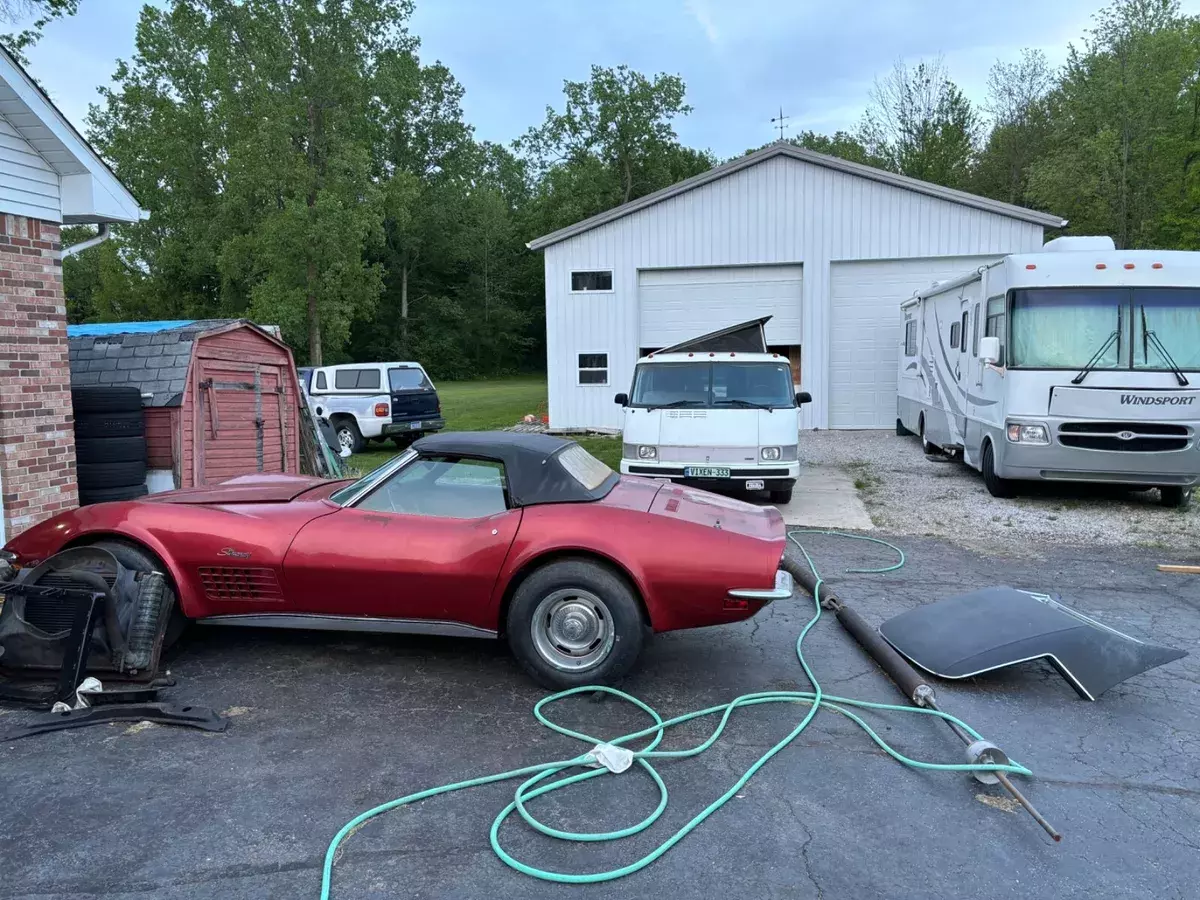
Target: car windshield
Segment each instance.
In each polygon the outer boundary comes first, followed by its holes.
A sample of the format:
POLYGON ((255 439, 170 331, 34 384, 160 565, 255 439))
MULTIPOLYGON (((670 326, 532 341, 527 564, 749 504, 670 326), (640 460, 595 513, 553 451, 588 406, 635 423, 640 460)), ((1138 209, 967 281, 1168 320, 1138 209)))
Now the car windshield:
POLYGON ((790 366, 783 362, 749 362, 718 361, 689 363, 647 363, 637 366, 630 405, 639 407, 774 408, 795 406, 790 366))
POLYGON ((1189 288, 1049 288, 1012 291, 1010 366, 1019 367, 1082 369, 1100 352, 1092 367, 1096 369, 1172 369, 1173 363, 1183 370, 1200 370, 1200 290, 1189 288))
POLYGON ((388 370, 390 390, 394 391, 411 390, 425 390, 432 387, 423 370, 416 368, 407 367, 405 368, 393 368, 388 370))
POLYGON ((332 493, 329 498, 333 502, 343 506, 416 455, 415 451, 410 450, 384 463, 350 484, 332 493))

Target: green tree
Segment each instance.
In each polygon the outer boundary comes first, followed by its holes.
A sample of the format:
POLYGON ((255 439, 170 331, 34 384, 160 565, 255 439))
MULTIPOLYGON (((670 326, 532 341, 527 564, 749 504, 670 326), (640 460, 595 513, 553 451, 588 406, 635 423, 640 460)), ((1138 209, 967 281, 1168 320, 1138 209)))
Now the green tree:
POLYGON ((1019 205, 1026 202, 1030 166, 1045 152, 1051 125, 1046 96, 1055 85, 1054 75, 1042 50, 1022 50, 1021 58, 1014 62, 997 61, 988 74, 988 98, 985 108, 991 119, 991 130, 981 151, 971 181, 973 192, 1019 205))
POLYGON ((411 0, 174 0, 166 10, 144 7, 139 23, 135 58, 118 66, 114 87, 102 90, 103 105, 93 108, 89 122, 96 145, 153 215, 149 222, 126 229, 125 248, 152 279, 163 309, 187 315, 246 315, 281 326, 291 341, 307 345, 308 360, 319 365, 327 347, 340 348, 349 335, 351 322, 378 301, 383 289, 383 270, 370 260, 371 248, 382 239, 385 199, 390 197, 377 153, 392 107, 406 102, 416 43, 406 30, 411 0))
POLYGON ((57 19, 75 15, 78 9, 79 0, 0 0, 0 22, 8 24, 17 24, 30 19, 28 26, 18 33, 0 35, 0 43, 21 62, 26 62, 24 52, 38 42, 46 25, 57 19))
POLYGON ((969 178, 980 128, 979 116, 959 88, 951 81, 942 59, 921 62, 912 69, 898 61, 890 74, 875 82, 870 94, 870 101, 859 130, 859 140, 870 156, 879 160, 890 170, 919 179, 951 187, 964 187, 969 178))

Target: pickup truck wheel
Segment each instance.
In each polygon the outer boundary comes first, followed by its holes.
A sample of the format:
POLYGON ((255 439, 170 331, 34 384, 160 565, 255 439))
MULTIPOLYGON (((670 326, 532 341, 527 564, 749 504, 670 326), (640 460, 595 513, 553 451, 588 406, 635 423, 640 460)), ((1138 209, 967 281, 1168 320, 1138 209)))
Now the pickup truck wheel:
POLYGON ((983 448, 981 463, 981 468, 984 484, 990 495, 997 498, 1005 499, 1013 497, 1016 492, 1012 481, 998 476, 995 471, 994 451, 990 440, 983 448))
POLYGON ((1194 491, 1192 487, 1174 486, 1161 486, 1160 491, 1160 504, 1167 508, 1186 509, 1191 503, 1194 491))
POLYGON ((340 447, 348 448, 351 453, 359 453, 365 448, 366 444, 355 422, 351 419, 339 419, 334 425, 335 435, 340 447))
POLYGON ((640 652, 646 631, 638 601, 628 584, 612 570, 591 560, 569 559, 550 563, 534 571, 518 586, 509 609, 506 623, 509 646, 519 663, 539 684, 552 689, 611 683, 630 671, 640 652))

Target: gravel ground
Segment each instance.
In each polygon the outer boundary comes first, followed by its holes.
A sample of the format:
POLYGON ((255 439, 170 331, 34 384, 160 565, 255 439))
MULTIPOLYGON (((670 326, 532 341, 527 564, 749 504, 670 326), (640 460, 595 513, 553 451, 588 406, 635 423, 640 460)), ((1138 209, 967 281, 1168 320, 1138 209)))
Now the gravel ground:
POLYGON ((1009 552, 1028 548, 1030 544, 1125 545, 1183 552, 1194 561, 1200 551, 1200 502, 1185 512, 1159 507, 1157 491, 1133 493, 1085 485, 1031 484, 1015 499, 1003 500, 989 496, 978 473, 959 462, 927 460, 916 437, 900 437, 884 431, 819 431, 800 434, 800 458, 811 465, 835 466, 850 472, 876 526, 895 533, 943 537, 979 549, 1009 552))

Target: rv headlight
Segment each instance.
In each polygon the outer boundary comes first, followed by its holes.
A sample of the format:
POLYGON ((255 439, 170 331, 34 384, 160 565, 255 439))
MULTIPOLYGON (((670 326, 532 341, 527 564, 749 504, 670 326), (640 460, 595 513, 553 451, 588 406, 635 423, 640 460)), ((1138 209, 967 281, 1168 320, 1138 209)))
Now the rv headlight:
POLYGON ((637 454, 639 459, 648 460, 653 460, 657 458, 657 449, 655 446, 647 445, 638 446, 637 454))
POLYGON ((1007 437, 1010 442, 1034 444, 1050 444, 1046 425, 1039 424, 1009 423, 1007 427, 1007 437))
POLYGON ((763 460, 776 461, 781 458, 781 447, 761 447, 760 455, 763 460))

